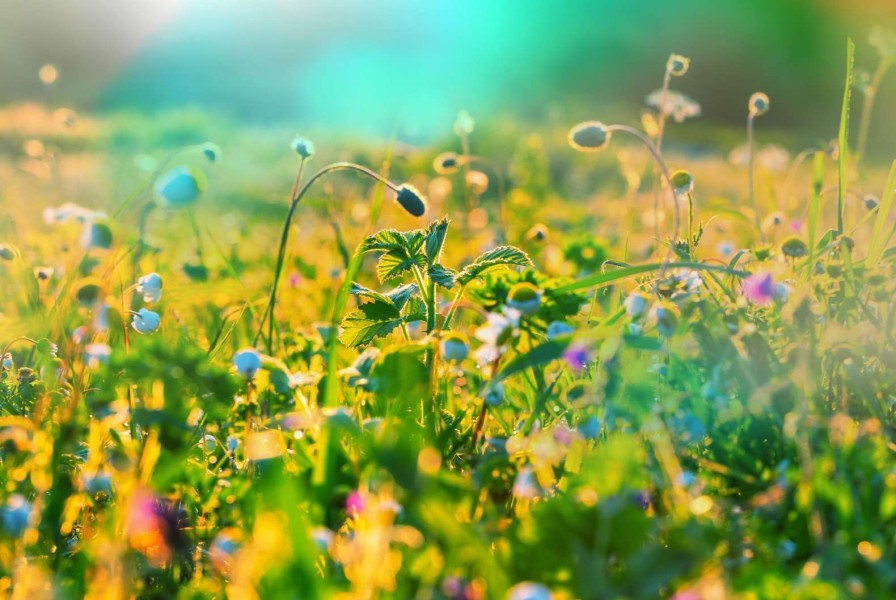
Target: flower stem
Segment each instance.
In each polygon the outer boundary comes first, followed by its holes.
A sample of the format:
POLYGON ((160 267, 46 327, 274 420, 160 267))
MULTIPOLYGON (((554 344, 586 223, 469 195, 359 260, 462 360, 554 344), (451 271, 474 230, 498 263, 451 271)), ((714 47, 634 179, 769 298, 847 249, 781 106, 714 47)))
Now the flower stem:
POLYGON ((755 170, 754 165, 755 161, 754 152, 754 113, 752 112, 748 115, 747 122, 748 163, 748 190, 750 205, 754 215, 755 225, 761 241, 765 242, 765 237, 761 227, 761 221, 756 202, 754 184, 755 170))

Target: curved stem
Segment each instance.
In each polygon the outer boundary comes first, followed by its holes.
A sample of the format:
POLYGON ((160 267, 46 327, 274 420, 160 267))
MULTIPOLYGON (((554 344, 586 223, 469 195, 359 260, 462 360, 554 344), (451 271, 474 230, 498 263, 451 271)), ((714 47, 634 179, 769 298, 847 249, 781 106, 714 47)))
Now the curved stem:
POLYGON ((674 237, 677 238, 680 230, 680 212, 674 186, 671 181, 669 170, 658 149, 654 143, 642 132, 632 127, 624 125, 612 125, 607 127, 607 132, 612 132, 617 131, 626 133, 637 138, 645 145, 652 155, 658 166, 665 181, 669 188, 672 199, 674 214, 674 237))
MULTIPOLYGON (((382 183, 394 191, 399 191, 397 186, 371 169, 349 162, 337 162, 326 166, 313 175, 297 192, 293 192, 289 210, 284 223, 271 291, 267 307, 263 314, 255 340, 256 345, 261 335, 266 317, 269 321, 267 345, 268 353, 272 351, 274 315, 278 285, 285 259, 286 250, 291 222, 297 207, 301 200, 315 182, 322 177, 332 172, 342 170, 353 170, 365 175, 382 183)), ((297 189, 304 165, 303 159, 292 190, 297 189)))
POLYGON ((29 337, 25 336, 20 336, 13 339, 6 344, 0 352, 0 374, 5 369, 4 364, 5 358, 9 352, 9 349, 16 343, 20 341, 26 341, 33 345, 37 345, 37 341, 29 337))

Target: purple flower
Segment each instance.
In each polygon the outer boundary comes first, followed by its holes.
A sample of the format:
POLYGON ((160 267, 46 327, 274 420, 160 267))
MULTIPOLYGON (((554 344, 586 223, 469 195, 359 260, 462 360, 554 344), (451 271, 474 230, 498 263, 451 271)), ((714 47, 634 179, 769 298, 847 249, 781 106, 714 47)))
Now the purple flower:
POLYGON ((743 283, 743 295, 751 303, 761 306, 768 306, 773 300, 775 289, 775 284, 771 275, 767 273, 756 273, 746 278, 743 283))
POLYGON ((294 288, 298 287, 302 280, 301 275, 297 272, 293 272, 289 274, 287 281, 290 287, 294 288))
POLYGON ((584 369, 591 359, 591 354, 589 348, 585 345, 581 343, 573 343, 563 352, 563 358, 572 371, 578 373, 584 369))

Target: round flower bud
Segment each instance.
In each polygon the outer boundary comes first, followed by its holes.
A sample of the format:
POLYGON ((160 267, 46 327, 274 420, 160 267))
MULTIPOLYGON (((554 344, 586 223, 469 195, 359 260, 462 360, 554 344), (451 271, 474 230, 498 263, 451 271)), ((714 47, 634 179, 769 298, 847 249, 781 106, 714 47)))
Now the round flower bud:
POLYGON ((571 147, 580 152, 595 152, 604 149, 609 143, 611 139, 611 133, 603 122, 595 121, 585 121, 574 126, 570 131, 568 135, 568 141, 571 147))
POLYGON ((782 241, 781 246, 781 250, 782 254, 791 258, 799 258, 808 255, 808 245, 802 240, 795 236, 791 236, 782 241))
POLYGON ((8 499, 1 511, 3 528, 14 537, 20 537, 25 531, 29 523, 31 512, 31 505, 24 496, 17 494, 13 494, 8 499))
POLYGON ((677 170, 671 174, 670 178, 675 194, 681 196, 689 194, 694 190, 694 179, 690 172, 683 170, 677 170))
POLYGON ((416 188, 406 183, 399 186, 396 196, 396 200, 407 212, 413 216, 418 217, 422 216, 426 210, 426 202, 424 196, 416 188))
POLYGON ((507 300, 507 305, 512 308, 517 310, 524 315, 531 315, 537 312, 541 302, 542 292, 534 285, 528 282, 521 282, 514 285, 508 293, 507 300))
POLYGON ((624 302, 624 306, 627 314, 630 318, 637 318, 643 314, 647 307, 649 298, 645 294, 638 292, 633 292, 627 296, 624 302))
POLYGON ((444 152, 435 157, 433 161, 433 168, 435 172, 441 175, 447 175, 457 172, 461 164, 461 158, 456 152, 444 152))
POLYGON ((549 231, 547 226, 541 223, 538 223, 530 228, 526 235, 527 240, 535 242, 542 242, 548 239, 549 231))
POLYGON ((211 454, 216 450, 217 446, 217 441, 215 437, 210 434, 205 434, 200 444, 203 450, 207 454, 211 454))
POLYGON ((233 357, 233 364, 239 374, 247 378, 251 379, 262 366, 262 360, 260 355, 254 348, 243 348, 236 352, 233 357))
POLYGON ((297 136, 292 142, 291 146, 298 155, 304 159, 311 158, 315 152, 315 147, 312 141, 303 137, 297 136))
POLYGON ((18 253, 15 248, 7 244, 0 244, 0 259, 10 261, 16 258, 18 253))
POLYGON ((163 284, 161 276, 153 272, 138 278, 137 291, 143 294, 143 301, 147 303, 154 303, 159 301, 161 297, 163 284))
POLYGON ((654 307, 652 313, 652 317, 658 331, 663 337, 670 337, 675 333, 678 323, 678 310, 673 303, 664 303, 654 307))
POLYGON ((465 110, 461 110, 458 114, 454 126, 454 130, 457 135, 461 137, 465 137, 470 135, 473 132, 475 123, 469 112, 465 110))
POLYGON ((681 55, 675 54, 671 54, 667 61, 666 69, 672 76, 682 76, 687 73, 689 67, 690 59, 681 55))
POLYGON ((759 116, 766 113, 769 108, 769 97, 764 93, 760 92, 756 92, 749 98, 749 112, 751 116, 759 116))
POLYGON ((500 382, 494 384, 490 383, 487 387, 484 396, 484 402, 489 406, 497 406, 503 403, 505 392, 503 384, 500 382))
POLYGON ((879 200, 876 196, 872 195, 866 195, 863 200, 864 205, 867 210, 871 211, 876 209, 879 204, 879 200))
POLYGON ((86 222, 83 227, 80 242, 81 247, 85 249, 97 248, 100 249, 107 249, 111 247, 112 239, 112 233, 111 229, 106 223, 98 222, 86 222))
POLYGON ((155 185, 155 192, 158 203, 167 207, 176 208, 190 205, 196 201, 206 184, 204 175, 200 172, 184 167, 177 167, 160 176, 155 185))
POLYGON ((469 352, 469 348, 465 336, 455 333, 449 333, 442 336, 440 344, 440 351, 442 355, 446 360, 454 362, 460 362, 467 358, 469 352))
POLYGON ((475 195, 482 195, 488 189, 489 179, 487 174, 481 171, 471 170, 467 172, 465 180, 470 191, 475 195))
POLYGON ((137 332, 145 334, 152 333, 158 329, 160 325, 160 317, 158 313, 149 310, 145 308, 142 308, 133 316, 132 327, 137 332))

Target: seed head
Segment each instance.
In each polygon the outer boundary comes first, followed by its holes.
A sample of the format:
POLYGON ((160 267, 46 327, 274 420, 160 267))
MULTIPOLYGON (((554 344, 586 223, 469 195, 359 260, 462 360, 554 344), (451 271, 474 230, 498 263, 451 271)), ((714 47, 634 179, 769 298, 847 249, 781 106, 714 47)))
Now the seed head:
POLYGON ((866 195, 863 200, 864 205, 867 210, 871 211, 877 208, 879 204, 879 200, 876 196, 872 195, 866 195))
POLYGON ((149 310, 145 308, 141 308, 133 317, 132 328, 136 331, 140 333, 146 334, 155 332, 159 328, 160 322, 160 317, 158 313, 149 310))
POLYGON ((460 362, 467 358, 469 351, 469 347, 466 339, 463 335, 455 333, 449 333, 441 337, 440 350, 443 357, 447 360, 453 362, 460 362))
POLYGON ((458 171, 461 165, 461 158, 456 152, 444 152, 435 157, 433 161, 433 168, 436 173, 442 175, 452 174, 458 171))
POLYGON ((157 180, 155 187, 156 198, 160 205, 175 208, 187 206, 195 202, 205 187, 206 183, 204 175, 199 171, 193 170, 186 167, 176 167, 166 173, 157 180))
POLYGON ((749 114, 753 117, 759 116, 765 114, 768 110, 770 105, 769 98, 765 93, 760 92, 756 92, 749 98, 749 114))
POLYGON ((682 76, 688 72, 690 59, 678 54, 671 54, 667 61, 666 69, 672 76, 682 76))
POLYGON ((808 248, 806 243, 801 239, 795 236, 791 236, 782 241, 781 246, 781 251, 783 255, 793 258, 798 258, 808 255, 808 248))
POLYGON ((568 141, 571 147, 580 152, 596 152, 605 148, 610 142, 612 135, 604 123, 597 121, 585 121, 574 126, 570 131, 568 135, 568 141))
POLYGON ((262 360, 260 354, 253 348, 243 348, 236 352, 233 357, 233 364, 239 374, 249 379, 253 378, 256 373, 262 366, 262 360))
POLYGON ((204 156, 211 162, 215 162, 221 155, 221 148, 216 144, 212 142, 207 142, 201 145, 201 150, 204 156))
POLYGON ((521 282, 514 285, 508 293, 507 300, 507 305, 512 308, 517 310, 524 315, 532 315, 537 311, 541 302, 542 292, 534 284, 527 282, 521 282))
POLYGON ((412 185, 406 183, 399 186, 397 191, 396 200, 409 214, 416 217, 420 217, 424 215, 426 211, 426 201, 423 195, 412 185))
POLYGON ((469 136, 474 131, 475 121, 467 110, 461 110, 458 115, 454 124, 454 130, 457 135, 461 137, 469 136))
POLYGON ((315 152, 315 147, 312 141, 304 137, 297 136, 292 142, 292 148, 298 155, 304 159, 312 158, 315 152))
POLYGON ((681 196, 686 195, 692 192, 694 187, 694 179, 691 173, 685 170, 678 170, 671 174, 670 178, 675 194, 681 196))

